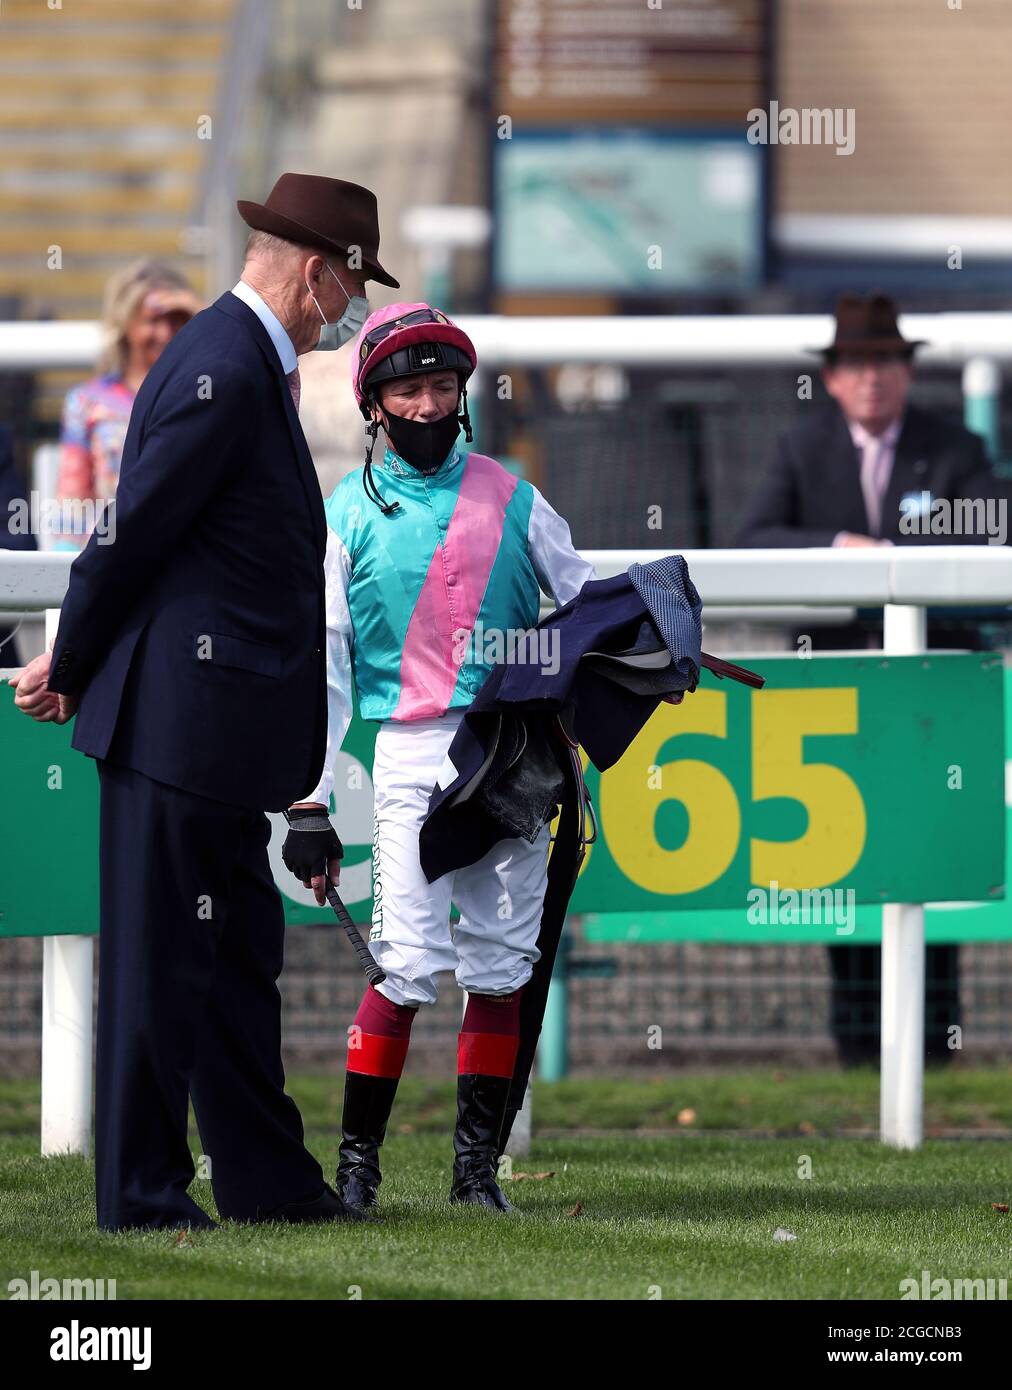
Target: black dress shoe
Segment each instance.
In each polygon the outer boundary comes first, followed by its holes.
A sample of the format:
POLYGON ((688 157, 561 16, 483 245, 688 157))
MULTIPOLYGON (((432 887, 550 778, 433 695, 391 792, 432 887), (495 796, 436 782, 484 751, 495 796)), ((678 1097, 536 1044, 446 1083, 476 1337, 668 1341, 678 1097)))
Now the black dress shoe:
POLYGON ((177 1215, 150 1218, 149 1220, 117 1225, 99 1225, 98 1229, 110 1231, 129 1231, 172 1230, 183 1233, 187 1233, 195 1231, 217 1229, 219 1223, 207 1216, 199 1220, 177 1215))
POLYGON ((292 1223, 315 1223, 331 1221, 360 1221, 365 1219, 361 1213, 353 1209, 325 1183, 323 1190, 319 1196, 304 1202, 287 1203, 269 1212, 262 1220, 292 1223))

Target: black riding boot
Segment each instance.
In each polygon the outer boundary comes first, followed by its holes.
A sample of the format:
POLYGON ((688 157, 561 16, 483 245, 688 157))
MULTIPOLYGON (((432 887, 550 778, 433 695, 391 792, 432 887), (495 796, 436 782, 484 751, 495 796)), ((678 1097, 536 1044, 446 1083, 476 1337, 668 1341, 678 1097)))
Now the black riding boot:
POLYGON ((399 1079, 348 1071, 346 1079, 339 1163, 334 1186, 347 1205, 355 1210, 366 1211, 378 1207, 377 1189, 381 1179, 379 1156, 399 1079))
POLYGON ((458 1075, 458 1117, 453 1141, 455 1154, 450 1201, 479 1205, 489 1209, 507 1212, 514 1209, 496 1182, 499 1137, 511 1082, 510 1078, 478 1074, 458 1075))

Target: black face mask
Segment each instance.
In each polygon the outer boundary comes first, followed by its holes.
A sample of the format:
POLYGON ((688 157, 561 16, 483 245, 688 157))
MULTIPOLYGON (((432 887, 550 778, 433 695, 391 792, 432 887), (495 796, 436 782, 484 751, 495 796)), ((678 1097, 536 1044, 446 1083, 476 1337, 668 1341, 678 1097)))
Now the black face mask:
POLYGON ((386 409, 385 414, 388 422, 385 428, 387 435, 397 454, 422 473, 431 473, 441 465, 448 455, 460 432, 460 423, 456 404, 454 409, 446 416, 431 422, 422 422, 399 416, 386 409))

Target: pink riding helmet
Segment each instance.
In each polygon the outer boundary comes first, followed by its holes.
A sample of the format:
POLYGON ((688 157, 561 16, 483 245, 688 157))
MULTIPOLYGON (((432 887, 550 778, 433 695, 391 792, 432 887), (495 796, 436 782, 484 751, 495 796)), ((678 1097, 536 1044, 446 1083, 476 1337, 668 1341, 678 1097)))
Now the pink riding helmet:
POLYGON ((370 418, 364 391, 370 376, 378 365, 397 352, 421 343, 441 343, 457 349, 470 364, 463 372, 465 381, 477 365, 476 351, 469 337, 442 312, 423 302, 391 304, 374 311, 366 321, 356 341, 352 367, 352 380, 356 401, 364 417, 370 418), (384 334, 376 331, 392 324, 384 334))

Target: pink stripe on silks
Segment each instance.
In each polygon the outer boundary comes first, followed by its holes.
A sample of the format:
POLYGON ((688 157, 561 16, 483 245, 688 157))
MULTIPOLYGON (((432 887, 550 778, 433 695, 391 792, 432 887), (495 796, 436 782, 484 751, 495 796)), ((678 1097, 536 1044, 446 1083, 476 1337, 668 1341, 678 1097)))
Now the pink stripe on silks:
POLYGON ((445 546, 437 545, 409 623, 400 664, 401 692, 392 718, 406 720, 442 715, 447 709, 461 669, 454 660, 453 631, 473 629, 502 538, 506 507, 517 485, 517 479, 491 459, 471 452, 466 461, 456 503, 446 533, 445 546), (454 574, 455 583, 447 586, 447 572, 454 574), (453 606, 452 616, 448 606, 447 593, 453 606))

